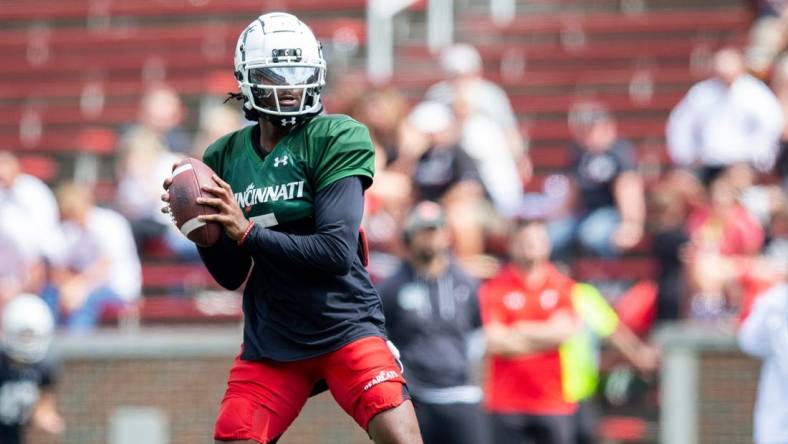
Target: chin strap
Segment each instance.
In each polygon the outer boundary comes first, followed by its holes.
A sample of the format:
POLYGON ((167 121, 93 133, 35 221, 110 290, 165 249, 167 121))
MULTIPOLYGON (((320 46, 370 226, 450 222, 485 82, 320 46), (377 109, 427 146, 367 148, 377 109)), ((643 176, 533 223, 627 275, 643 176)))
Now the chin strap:
POLYGON ((260 116, 271 122, 274 126, 282 128, 293 127, 300 125, 300 124, 324 112, 322 101, 317 110, 313 112, 296 116, 280 116, 264 113, 252 108, 247 107, 246 97, 243 94, 230 92, 227 96, 223 103, 233 100, 241 101, 243 103, 242 108, 245 118, 250 121, 256 122, 260 116))
POLYGON ((318 109, 313 112, 295 116, 288 116, 274 115, 261 112, 257 114, 260 115, 277 127, 282 128, 294 127, 324 112, 322 102, 318 109))

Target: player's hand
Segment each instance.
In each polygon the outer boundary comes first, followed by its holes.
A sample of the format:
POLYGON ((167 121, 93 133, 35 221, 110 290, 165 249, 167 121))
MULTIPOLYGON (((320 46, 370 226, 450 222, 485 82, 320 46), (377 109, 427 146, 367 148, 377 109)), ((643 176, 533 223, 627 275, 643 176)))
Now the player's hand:
MULTIPOLYGON (((172 183, 172 178, 173 177, 169 176, 164 179, 162 186, 164 192, 161 196, 161 201, 165 203, 165 206, 161 210, 164 214, 169 214, 170 210, 169 204, 170 200, 169 192, 168 191, 172 183)), ((173 163, 172 170, 173 170, 179 166, 182 160, 180 160, 173 163)))
POLYGON ((220 223, 224 228, 226 234, 232 239, 238 241, 244 234, 250 223, 245 217, 241 209, 235 199, 230 185, 214 174, 212 177, 216 185, 215 186, 207 185, 202 186, 202 191, 209 193, 216 197, 201 197, 197 199, 197 203, 208 205, 217 209, 220 213, 199 216, 199 220, 207 222, 211 221, 220 223))

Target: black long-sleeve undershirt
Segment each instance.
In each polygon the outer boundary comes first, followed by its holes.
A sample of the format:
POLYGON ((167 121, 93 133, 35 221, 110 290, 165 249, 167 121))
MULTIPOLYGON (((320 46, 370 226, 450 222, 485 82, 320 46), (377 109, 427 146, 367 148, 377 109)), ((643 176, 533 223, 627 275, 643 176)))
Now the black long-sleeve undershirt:
POLYGON ((223 287, 229 290, 234 290, 240 287, 245 280, 249 272, 252 262, 251 256, 245 251, 238 247, 236 242, 222 233, 218 242, 210 247, 198 247, 198 251, 201 258, 206 267, 217 282, 223 287))
POLYGON ((334 182, 317 193, 314 200, 315 230, 313 234, 301 235, 278 232, 255 224, 242 247, 238 247, 232 240, 223 235, 219 243, 209 248, 199 248, 200 254, 207 268, 220 285, 229 289, 236 289, 242 284, 248 274, 252 258, 259 255, 270 261, 286 261, 295 266, 301 266, 311 270, 340 275, 348 273, 357 252, 359 228, 363 212, 363 189, 361 181, 357 176, 351 176, 334 182))

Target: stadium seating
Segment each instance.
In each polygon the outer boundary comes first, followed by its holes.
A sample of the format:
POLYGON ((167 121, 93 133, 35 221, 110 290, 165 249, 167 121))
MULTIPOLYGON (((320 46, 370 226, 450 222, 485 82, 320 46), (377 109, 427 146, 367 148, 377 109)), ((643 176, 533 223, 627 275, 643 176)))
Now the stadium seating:
POLYGON ((750 14, 740 8, 717 10, 702 7, 695 9, 688 9, 677 11, 642 12, 631 14, 619 12, 605 12, 575 15, 566 13, 543 15, 525 15, 516 17, 512 22, 503 27, 497 27, 494 22, 486 17, 467 16, 459 23, 459 32, 468 35, 481 34, 496 28, 507 36, 526 36, 533 33, 554 33, 564 31, 568 25, 580 29, 592 37, 596 34, 601 35, 622 35, 633 34, 637 38, 652 32, 666 37, 670 35, 675 39, 680 32, 694 34, 701 30, 716 30, 725 32, 745 23, 751 18, 750 14))
POLYGON ((220 15, 235 15, 254 16, 268 10, 288 10, 298 14, 318 14, 326 12, 354 15, 363 14, 366 0, 323 0, 316 2, 309 0, 276 0, 263 3, 258 0, 235 0, 231 2, 213 2, 205 0, 179 0, 164 2, 153 2, 145 0, 100 1, 92 2, 79 0, 39 1, 26 1, 12 0, 6 2, 0 12, 0 20, 5 21, 15 20, 70 19, 84 19, 94 16, 152 18, 168 18, 172 20, 184 20, 198 18, 210 19, 220 15))
MULTIPOLYGON (((61 168, 86 151, 108 163, 113 159, 113 141, 120 127, 135 118, 140 95, 151 82, 164 80, 182 94, 187 104, 195 105, 205 93, 222 94, 234 85, 230 69, 236 34, 251 16, 265 10, 288 10, 303 16, 322 40, 355 44, 355 58, 349 68, 359 69, 366 39, 364 0, 292 0, 219 2, 206 0, 94 0, 27 1, 9 0, 0 9, 0 136, 0 146, 15 150, 22 156, 24 169, 53 182, 68 172, 61 168), (85 104, 84 96, 99 92, 103 101, 97 110, 85 104)), ((466 2, 457 11, 456 38, 479 47, 487 77, 507 87, 524 133, 528 134, 537 176, 529 188, 538 189, 546 176, 564 170, 569 161, 566 109, 580 97, 602 98, 619 118, 621 133, 636 143, 641 160, 665 164, 664 125, 667 114, 692 83, 702 78, 712 50, 725 43, 742 42, 751 16, 738 0, 643 0, 635 3, 616 0, 531 0, 518 2, 518 14, 512 22, 500 27, 488 17, 482 3, 466 2)), ((166 295, 185 291, 216 290, 215 284, 200 265, 180 265, 171 256, 146 256, 144 271, 145 298, 137 310, 141 318, 175 319, 182 305, 185 319, 200 317, 191 300, 166 295)), ((432 54, 423 41, 412 39, 397 45, 394 82, 412 102, 418 101, 427 87, 440 79, 432 54)), ((644 255, 646 243, 631 256, 610 263, 584 257, 573 266, 579 278, 591 280, 639 279, 654 276, 655 263, 644 255)), ((111 176, 99 179, 98 197, 110 198, 114 186, 111 176)), ((416 3, 415 20, 423 20, 424 2, 416 3)), ((329 111, 335 101, 329 88, 325 97, 329 111)))

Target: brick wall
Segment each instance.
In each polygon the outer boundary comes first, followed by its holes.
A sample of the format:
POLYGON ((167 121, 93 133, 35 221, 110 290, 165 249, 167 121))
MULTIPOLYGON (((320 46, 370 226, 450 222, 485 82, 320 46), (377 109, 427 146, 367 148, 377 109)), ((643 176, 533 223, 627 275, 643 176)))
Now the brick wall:
MULTIPOLYGON (((238 340, 236 330, 213 332, 203 329, 180 335, 169 332, 154 334, 146 332, 133 336, 118 334, 95 338, 71 338, 60 348, 66 351, 59 373, 57 389, 59 409, 66 419, 68 428, 64 435, 56 439, 34 431, 30 435, 29 444, 103 444, 108 442, 109 420, 117 407, 153 407, 161 410, 168 418, 171 444, 212 443, 212 427, 238 340)), ((732 341, 728 339, 725 347, 695 349, 699 355, 698 366, 697 408, 699 443, 719 444, 751 442, 752 414, 760 364, 736 352, 732 341)), ((370 443, 369 439, 326 393, 311 399, 280 443, 349 444, 370 443)))
MULTIPOLYGON (((159 408, 168 415, 171 444, 212 443, 212 427, 224 389, 231 358, 218 358, 134 359, 82 359, 65 361, 61 367, 57 390, 59 407, 69 427, 62 437, 55 439, 31 430, 30 444, 103 444, 107 442, 109 419, 114 409, 120 406, 142 406, 159 408)), ((366 436, 334 402, 330 395, 324 394, 312 399, 281 443, 368 443, 366 436)))
POLYGON ((698 381, 699 385, 698 402, 698 431, 701 444, 736 444, 752 442, 752 411, 755 400, 760 363, 735 352, 706 352, 700 355, 698 381))

